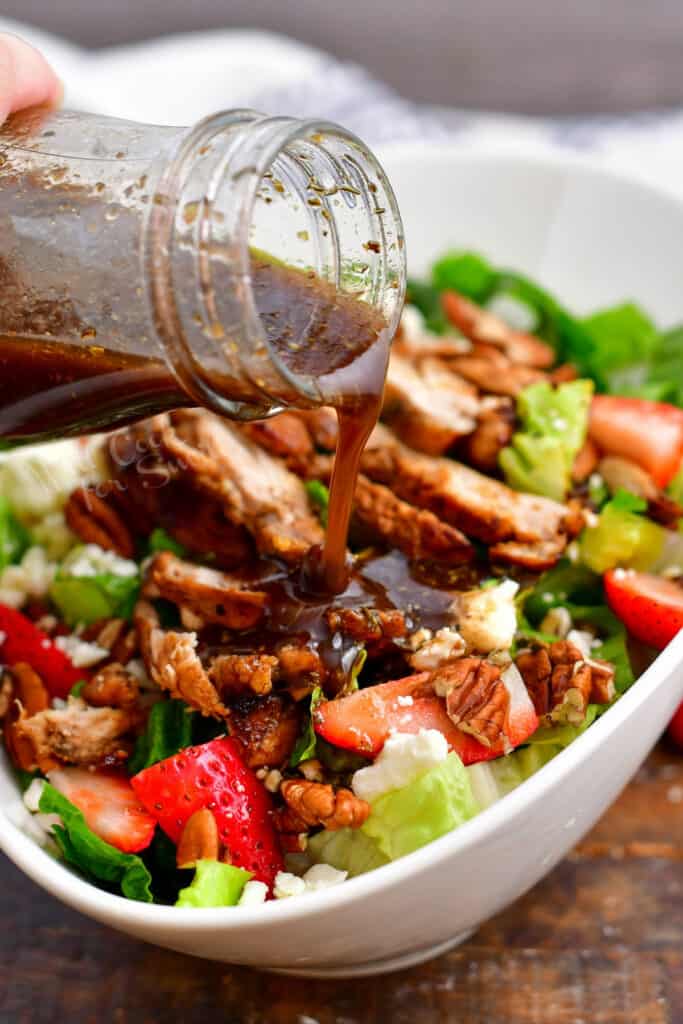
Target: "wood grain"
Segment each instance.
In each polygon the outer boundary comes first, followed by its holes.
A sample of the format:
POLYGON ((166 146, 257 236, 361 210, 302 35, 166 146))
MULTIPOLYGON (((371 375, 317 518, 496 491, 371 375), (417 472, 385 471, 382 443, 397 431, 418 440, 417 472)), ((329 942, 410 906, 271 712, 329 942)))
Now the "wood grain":
POLYGON ((354 982, 315 982, 279 977, 192 959, 146 946, 107 930, 60 906, 3 860, 0 871, 0 1024, 156 1024, 160 1021, 242 1024, 631 1024, 683 1024, 683 758, 663 743, 595 829, 557 869, 519 902, 481 928, 469 943, 437 960, 410 971, 354 982))

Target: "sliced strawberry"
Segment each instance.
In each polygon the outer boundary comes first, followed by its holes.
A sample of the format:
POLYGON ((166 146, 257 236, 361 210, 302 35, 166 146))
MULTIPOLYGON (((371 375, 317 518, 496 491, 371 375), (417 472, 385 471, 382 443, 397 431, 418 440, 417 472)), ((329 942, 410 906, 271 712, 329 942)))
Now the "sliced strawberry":
POLYGON ((283 860, 271 818, 272 805, 269 793, 242 760, 238 746, 233 739, 220 738, 198 746, 188 748, 142 771, 131 779, 135 792, 166 834, 177 844, 188 818, 198 810, 207 806, 213 813, 218 827, 219 838, 228 850, 231 863, 252 872, 255 878, 271 886, 278 871, 283 870, 283 860))
POLYGON ((65 698, 73 686, 85 676, 83 670, 75 667, 65 653, 55 646, 49 636, 37 627, 25 616, 13 608, 0 604, 0 660, 4 663, 10 665, 20 662, 26 662, 37 672, 51 696, 65 698))
POLYGON ((605 573, 604 582, 607 601, 612 610, 635 638, 658 649, 663 649, 683 627, 683 587, 670 580, 655 575, 620 569, 615 569, 605 573))
POLYGON ((676 713, 670 723, 668 731, 670 736, 680 749, 683 750, 683 702, 679 707, 676 713))
POLYGON ((509 743, 486 747, 454 725, 447 713, 445 701, 434 693, 431 681, 432 673, 424 672, 406 678, 359 690, 347 697, 318 704, 313 714, 315 731, 329 742, 339 747, 370 757, 376 756, 382 748, 391 730, 406 733, 417 733, 421 729, 436 729, 445 736, 451 750, 456 751, 465 765, 494 758, 525 741, 538 728, 538 719, 521 677, 517 680, 508 672, 505 679, 511 697, 509 721, 506 730, 509 743))
POLYGON ((105 771, 92 772, 83 768, 69 767, 48 772, 49 782, 81 811, 89 828, 102 839, 123 852, 132 853, 145 849, 151 842, 156 825, 154 817, 145 810, 126 777, 117 773, 105 771))
POLYGON ((593 398, 591 406, 589 432, 591 438, 604 452, 625 457, 637 463, 649 473, 658 486, 665 487, 677 473, 683 454, 683 410, 671 405, 642 399, 603 395, 598 395, 593 398))

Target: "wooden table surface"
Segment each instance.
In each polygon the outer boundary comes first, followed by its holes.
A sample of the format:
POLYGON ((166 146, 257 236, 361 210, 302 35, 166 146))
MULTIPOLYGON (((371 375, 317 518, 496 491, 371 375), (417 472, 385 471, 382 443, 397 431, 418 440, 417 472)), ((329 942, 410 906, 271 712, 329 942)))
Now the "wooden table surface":
POLYGON ((159 1022, 253 1024, 534 1024, 683 1024, 683 757, 663 742, 597 827, 555 871, 510 909, 485 925, 467 944, 436 960, 412 970, 361 981, 315 982, 274 976, 193 959, 151 947, 108 930, 59 905, 3 859, 0 868, 0 1024, 155 1024, 159 1022))

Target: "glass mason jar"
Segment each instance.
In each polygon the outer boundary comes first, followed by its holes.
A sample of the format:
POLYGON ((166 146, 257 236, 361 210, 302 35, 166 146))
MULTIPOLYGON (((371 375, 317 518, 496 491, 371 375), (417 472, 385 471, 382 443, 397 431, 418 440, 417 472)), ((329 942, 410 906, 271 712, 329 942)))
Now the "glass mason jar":
POLYGON ((377 391, 377 384, 350 370, 377 335, 395 330, 405 290, 405 258, 402 228, 393 192, 377 160, 362 142, 335 124, 266 116, 246 109, 219 113, 190 128, 149 126, 96 115, 35 109, 12 117, 0 130, 0 438, 15 441, 90 431, 183 405, 201 404, 233 418, 263 417, 289 405, 307 407, 333 402, 340 388, 377 391))

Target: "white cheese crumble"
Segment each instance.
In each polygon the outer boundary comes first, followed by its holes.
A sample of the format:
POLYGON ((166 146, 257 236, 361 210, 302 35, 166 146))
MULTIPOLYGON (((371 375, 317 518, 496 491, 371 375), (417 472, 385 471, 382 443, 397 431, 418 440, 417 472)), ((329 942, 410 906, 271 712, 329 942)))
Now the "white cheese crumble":
POLYGON ((541 632, 554 635, 565 639, 572 628, 572 619, 568 609, 563 606, 556 606, 547 612, 540 625, 541 632))
POLYGON ((442 733, 432 729, 421 729, 417 734, 391 733, 382 750, 372 765, 356 771, 352 778, 352 788, 355 795, 371 803, 384 793, 404 787, 445 759, 448 754, 448 744, 442 733))
POLYGON ((257 880, 250 880, 245 885, 240 898, 238 902, 238 906, 252 906, 264 903, 266 900, 268 892, 268 888, 265 883, 257 880))
POLYGON ((72 491, 85 482, 95 483, 103 479, 106 471, 103 465, 102 443, 100 439, 94 439, 86 444, 75 439, 29 446, 0 454, 0 491, 8 500, 15 514, 22 520, 40 519, 51 513, 62 509, 72 491))
POLYGON ((23 802, 27 809, 32 813, 39 813, 39 805, 45 783, 43 779, 34 779, 27 788, 23 795, 23 802))
POLYGON ((462 636, 456 629, 445 627, 436 631, 433 635, 427 630, 419 630, 414 636, 414 641, 417 645, 412 654, 408 655, 409 664, 418 671, 432 670, 437 668, 445 662, 453 659, 465 653, 466 645, 462 636))
POLYGON ((567 641, 573 644, 581 653, 584 658, 589 658, 593 647, 595 643, 595 638, 592 633, 586 630, 579 630, 573 629, 568 632, 566 637, 567 641))
POLYGON ((513 580, 505 580, 496 586, 462 594, 459 599, 460 603, 459 631, 468 648, 482 653, 509 648, 513 641, 517 627, 517 619, 514 599, 520 585, 513 580))
POLYGON ((347 878, 347 872, 338 870, 325 863, 312 865, 301 877, 290 872, 277 872, 273 892, 276 899, 288 898, 322 890, 341 883, 347 878))
POLYGON ((85 668, 96 664, 111 652, 95 643, 87 643, 74 634, 56 637, 53 643, 66 654, 76 668, 85 668))
POLYGON ((62 572, 66 575, 77 577, 87 577, 106 573, 123 577, 135 576, 138 572, 138 566, 134 561, 120 557, 115 552, 104 549, 94 544, 86 544, 74 550, 65 560, 62 566, 62 572))
POLYGON ((56 573, 57 567, 55 563, 49 561, 43 548, 38 546, 27 549, 19 564, 5 567, 0 574, 0 602, 18 609, 31 598, 42 598, 46 596, 56 573))

